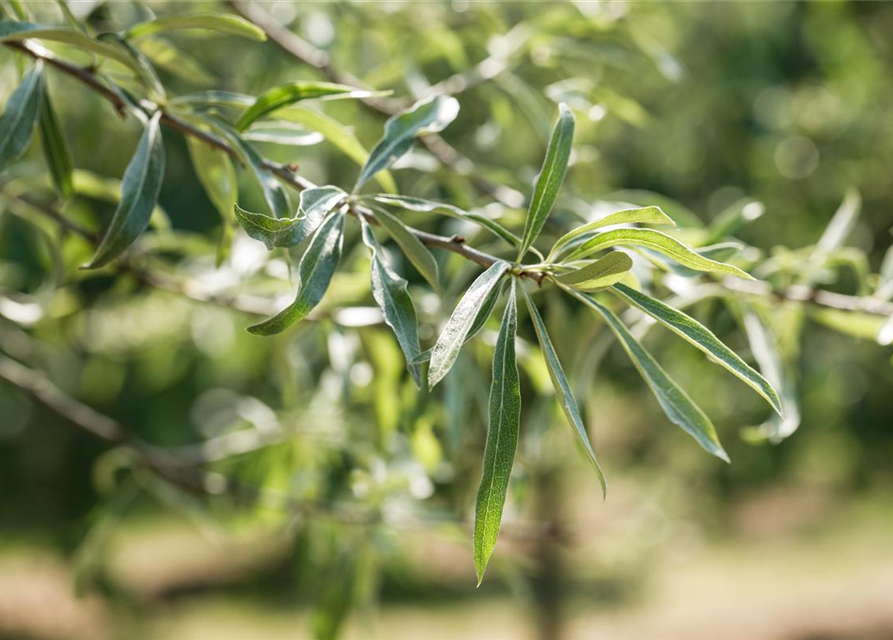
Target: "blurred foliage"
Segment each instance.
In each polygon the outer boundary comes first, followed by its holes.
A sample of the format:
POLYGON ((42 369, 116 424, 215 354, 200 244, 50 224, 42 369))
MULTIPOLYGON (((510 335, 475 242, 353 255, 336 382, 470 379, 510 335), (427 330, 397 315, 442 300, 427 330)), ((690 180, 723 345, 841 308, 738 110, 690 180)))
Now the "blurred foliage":
MULTIPOLYGON (((766 287, 734 289, 658 260, 637 259, 633 272, 644 288, 699 320, 765 375, 782 396, 784 419, 685 343, 628 309, 621 317, 715 422, 733 464, 708 459, 670 424, 628 360, 591 312, 548 286, 535 294, 607 475, 618 480, 617 505, 629 499, 628 481, 653 497, 611 528, 613 493, 602 506, 597 479, 571 443, 527 314, 519 319, 517 349, 524 409, 503 534, 485 591, 513 593, 536 604, 543 638, 560 634, 549 593, 573 583, 605 604, 626 598, 669 551, 656 541, 655 521, 673 544, 694 537, 734 533, 736 499, 779 486, 808 487, 840 500, 893 486, 892 320, 884 315, 893 296, 889 167, 893 164, 891 93, 893 7, 885 3, 455 3, 190 3, 189 10, 225 13, 257 7, 322 55, 321 71, 267 42, 197 29, 152 34, 135 45, 154 66, 174 114, 188 112, 180 97, 211 89, 255 96, 283 82, 332 80, 323 72, 333 68, 409 104, 433 90, 456 94, 462 110, 441 136, 460 154, 451 168, 418 143, 374 187, 448 203, 493 219, 519 234, 560 101, 576 113, 576 132, 567 179, 543 234, 551 239, 627 204, 658 205, 680 225, 675 236, 753 273, 766 287), (560 538, 584 536, 597 524, 596 559, 560 538), (501 186, 495 195, 482 192, 480 180, 501 186)), ((195 149, 171 129, 163 130, 167 168, 151 224, 121 264, 84 272, 95 246, 46 212, 55 211, 92 237, 108 226, 120 197, 120 180, 143 130, 69 76, 46 69, 47 88, 73 162, 73 194, 57 195, 36 134, 26 154, 0 173, 0 353, 41 372, 66 394, 113 418, 150 446, 207 461, 198 493, 157 473, 129 448, 95 442, 15 385, 0 384, 0 538, 50 546, 77 562, 79 588, 141 613, 180 590, 229 589, 240 596, 311 609, 310 626, 316 638, 334 637, 352 611, 360 619, 377 601, 454 597, 474 583, 468 540, 486 433, 490 369, 502 304, 436 391, 418 390, 368 288, 369 258, 356 226, 347 228, 342 266, 311 320, 267 338, 243 329, 291 299, 300 256, 296 248, 267 249, 244 233, 194 168, 195 149), (129 576, 115 557, 117 530, 182 517, 215 544, 252 546, 254 553, 234 551, 221 570, 203 556, 181 560, 196 571, 164 577, 129 576), (427 553, 417 531, 463 550, 443 559, 427 553)), ((382 132, 386 116, 356 100, 317 102, 246 136, 271 161, 298 165, 301 178, 347 188, 382 132)), ((444 287, 439 298, 395 244, 378 234, 393 268, 408 280, 425 347, 481 269, 457 254, 434 250, 444 287)), ((91 36, 184 11, 181 3, 71 2, 72 18, 91 36)), ((506 244, 471 221, 404 211, 401 220, 497 254, 506 244)), ((61 4, 0 0, 7 17, 55 26, 69 24, 61 4)), ((3 103, 28 69, 25 56, 0 48, 3 103)), ((237 165, 238 202, 248 210, 266 211, 264 195, 250 171, 237 165)), ((100 59, 71 46, 45 42, 60 58, 94 66, 100 59)), ((130 92, 120 65, 105 61, 98 67, 130 92)), ((155 551, 177 558, 174 542, 155 551)))

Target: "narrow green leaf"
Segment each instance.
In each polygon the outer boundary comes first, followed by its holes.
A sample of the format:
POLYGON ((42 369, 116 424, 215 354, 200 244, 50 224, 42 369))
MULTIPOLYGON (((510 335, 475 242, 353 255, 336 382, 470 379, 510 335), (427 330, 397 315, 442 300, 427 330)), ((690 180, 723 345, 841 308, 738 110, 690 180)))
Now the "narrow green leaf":
POLYGON ((651 389, 669 419, 688 433, 708 452, 727 462, 729 458, 720 443, 714 426, 710 420, 682 389, 671 379, 653 357, 629 331, 619 318, 609 309, 590 296, 569 290, 572 295, 594 310, 604 318, 620 342, 641 375, 651 389))
POLYGON ((725 368, 759 393, 779 415, 783 415, 782 405, 776 391, 768 381, 717 338, 710 330, 686 314, 624 284, 618 283, 613 285, 613 289, 621 298, 634 305, 668 328, 675 332, 708 355, 713 360, 725 368))
POLYGON ((643 247, 664 254, 685 267, 698 271, 711 272, 734 276, 748 280, 754 280, 751 276, 738 268, 728 264, 712 260, 697 253, 692 249, 675 239, 659 231, 648 229, 629 228, 603 232, 581 244, 564 257, 565 262, 584 258, 603 249, 618 245, 643 247))
POLYGON ((560 238, 553 246, 549 255, 549 261, 561 252, 563 248, 570 244, 580 241, 585 236, 598 229, 608 226, 620 224, 646 223, 655 224, 667 224, 671 226, 676 225, 659 207, 648 207, 618 211, 572 230, 560 238))
POLYGON ((122 183, 122 195, 120 203, 93 259, 85 268, 98 268, 110 262, 130 246, 145 229, 155 207, 164 176, 165 158, 160 126, 161 111, 157 111, 147 124, 136 151, 125 171, 122 183))
POLYGON ((537 179, 536 184, 529 208, 518 256, 518 262, 522 259, 541 231, 550 213, 564 179, 572 146, 575 125, 572 111, 562 102, 559 106, 559 117, 550 140, 541 172, 537 179))
POLYGON ((261 28, 238 16, 216 13, 188 13, 190 14, 171 15, 136 24, 125 31, 123 35, 124 39, 133 39, 140 38, 164 31, 168 31, 184 29, 201 29, 212 30, 244 37, 258 41, 266 41, 266 34, 261 28))
POLYGON ((50 100, 48 92, 44 89, 41 108, 40 123, 41 140, 44 154, 56 189, 63 198, 69 198, 74 195, 73 172, 72 160, 67 143, 61 129, 57 116, 50 100))
POLYGON ((415 362, 420 353, 417 317, 412 300, 407 291, 407 282, 392 270, 385 260, 369 225, 361 218, 363 240, 372 252, 371 278, 373 295, 381 310, 385 321, 393 330, 406 359, 409 372, 418 389, 422 386, 422 366, 415 362))
POLYGON ((233 92, 214 90, 209 90, 173 97, 169 103, 172 106, 207 107, 213 107, 235 109, 243 109, 251 105, 253 101, 252 96, 244 94, 233 92))
POLYGON ((256 142, 263 142, 288 146, 308 146, 316 144, 325 139, 323 135, 301 125, 285 121, 266 121, 254 123, 243 135, 244 139, 256 142))
POLYGON ((489 401, 489 423, 483 461, 483 473, 477 496, 474 535, 474 562, 479 586, 482 581, 491 555, 496 545, 520 429, 521 404, 520 383, 515 351, 515 341, 517 328, 516 284, 513 280, 509 299, 503 317, 493 358, 493 370, 489 401))
POLYGON ((243 139, 238 132, 218 121, 209 118, 204 120, 208 123, 234 147, 241 160, 251 171, 254 178, 261 188, 266 202, 273 214, 278 218, 284 218, 289 216, 291 207, 286 191, 273 174, 263 166, 263 159, 251 145, 243 139))
POLYGON ((195 172, 204 190, 221 217, 223 229, 217 252, 217 267, 228 257, 233 235, 233 222, 231 213, 238 198, 238 183, 234 167, 230 157, 221 151, 203 143, 192 137, 186 137, 187 145, 195 172))
POLYGON ((493 264, 476 279, 463 296, 441 333, 432 351, 428 377, 429 389, 434 387, 448 372, 458 356, 460 350, 481 308, 487 300, 489 294, 498 284, 511 265, 499 260, 493 264))
POLYGON ((386 169, 409 150, 416 136, 429 132, 439 132, 455 119, 459 110, 459 103, 454 97, 436 95, 418 102, 409 109, 388 119, 385 125, 385 134, 371 152, 359 175, 353 192, 357 192, 368 180, 381 170, 386 169))
POLYGON ((563 411, 575 434, 578 442, 592 464, 598 477, 605 498, 607 490, 607 483, 592 446, 584 423, 574 398, 570 384, 566 376, 539 312, 526 289, 522 288, 528 310, 534 325, 535 330, 554 389, 563 411))
POLYGON ((268 90, 258 96, 254 103, 243 112, 236 123, 235 128, 240 131, 244 131, 250 124, 268 114, 303 100, 312 99, 327 100, 364 98, 389 94, 389 92, 379 92, 360 89, 345 85, 325 82, 305 81, 297 81, 279 85, 268 90))
POLYGON ((376 202, 381 204, 399 207, 409 211, 439 214, 458 219, 467 220, 474 222, 485 228, 501 239, 516 247, 520 246, 521 239, 497 222, 483 215, 465 211, 452 205, 410 196, 383 194, 375 194, 369 197, 376 202))
POLYGON ((41 105, 45 92, 42 70, 42 63, 38 62, 25 76, 22 82, 11 95, 2 116, 0 116, 0 171, 4 168, 7 163, 21 155, 28 146, 31 139, 34 127, 41 114, 41 105))
MULTIPOLYGON (((492 313, 505 287, 504 285, 491 289, 487 297, 481 306, 470 328, 467 333, 463 344, 471 340, 484 328, 492 313)), ((431 360, 433 349, 428 349, 420 353, 414 360, 412 364, 422 364, 431 360)))
POLYGON ((112 60, 129 68, 138 75, 142 75, 142 70, 137 62, 124 50, 114 45, 103 42, 90 37, 78 30, 69 28, 51 28, 27 22, 0 21, 0 41, 22 41, 30 38, 66 44, 79 48, 112 60))
MULTIPOLYGON (((277 112, 277 118, 303 125, 323 135, 325 139, 357 164, 363 166, 369 157, 369 153, 358 140, 352 127, 348 127, 327 115, 304 107, 293 107, 277 112)), ((381 171, 374 177, 382 188, 389 193, 396 194, 398 190, 391 174, 387 171, 381 171)))
POLYGON ((305 317, 322 299, 330 283, 332 277, 340 261, 342 251, 345 214, 336 211, 320 225, 299 265, 299 276, 300 280, 298 294, 291 304, 273 317, 261 323, 247 327, 250 333, 261 335, 270 335, 278 333, 305 317))
POLYGON ((264 243, 269 250, 278 247, 291 247, 299 244, 316 230, 328 214, 343 203, 347 194, 338 187, 326 186, 307 189, 301 192, 299 208, 295 217, 287 218, 276 218, 258 213, 249 212, 236 205, 235 209, 236 219, 249 236, 264 243))
POLYGON ((610 252, 601 258, 581 268, 555 277, 557 281, 579 290, 589 291, 604 288, 619 282, 630 270, 633 265, 632 259, 627 254, 619 252, 610 252))
POLYGON ((438 264, 428 248, 411 233, 401 221, 385 210, 376 208, 376 216, 379 221, 414 266, 436 291, 440 289, 438 264))

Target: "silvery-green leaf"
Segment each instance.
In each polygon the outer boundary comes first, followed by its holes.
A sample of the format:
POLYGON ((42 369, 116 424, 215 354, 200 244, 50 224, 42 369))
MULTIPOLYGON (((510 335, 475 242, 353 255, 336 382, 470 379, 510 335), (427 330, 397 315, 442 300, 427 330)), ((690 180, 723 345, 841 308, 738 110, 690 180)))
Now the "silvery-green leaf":
POLYGON ((361 218, 363 241, 372 251, 371 279, 373 296, 381 309, 385 321, 393 330, 406 359, 408 370, 417 387, 422 388, 422 366, 415 362, 420 353, 417 317, 412 300, 407 291, 407 282, 392 270, 385 260, 369 225, 361 218))
POLYGON ((165 165, 165 158, 160 126, 161 111, 159 111, 148 121, 136 151, 125 171, 122 183, 122 194, 120 203, 91 263, 84 268, 98 268, 110 262, 130 246, 145 229, 155 208, 164 175, 165 165))
POLYGON ((326 216, 345 201, 346 193, 337 187, 331 186, 309 188, 301 192, 297 216, 288 218, 275 218, 264 214, 249 212, 236 205, 234 209, 237 220, 249 236, 264 243, 269 250, 278 247, 291 247, 299 244, 316 230, 326 216))
POLYGON ((675 225, 672 219, 667 216, 660 207, 648 207, 618 211, 574 229, 563 236, 553 245, 549 255, 549 259, 558 254, 568 245, 579 241, 585 236, 600 228, 620 224, 642 223, 675 225))
POLYGON ((777 339, 752 310, 745 307, 742 316, 742 323, 753 355, 768 380, 779 390, 781 403, 784 410, 784 417, 774 413, 758 429, 760 435, 776 443, 791 435, 799 427, 801 420, 800 409, 794 375, 785 362, 777 339))
POLYGON ((149 37, 139 42, 138 50, 154 65, 177 77, 198 85, 208 86, 215 82, 215 78, 196 58, 179 48, 167 39, 160 37, 149 37))
POLYGON ((658 231, 649 229, 628 228, 602 232, 573 249, 564 259, 567 262, 584 258, 603 249, 618 245, 643 247, 663 254, 684 266, 697 271, 710 272, 734 276, 748 280, 753 279, 750 275, 736 267, 725 263, 715 261, 701 255, 679 241, 658 231))
POLYGON ((686 314, 624 284, 618 283, 613 286, 613 290, 622 298, 640 309, 668 328, 680 335, 759 393, 779 415, 783 415, 781 402, 774 388, 765 378, 746 363, 722 342, 707 328, 686 314))
POLYGON ((110 59, 129 68, 138 74, 142 75, 142 70, 137 62, 126 51, 119 47, 90 37, 78 30, 69 28, 53 28, 25 22, 0 21, 0 41, 21 41, 31 38, 70 45, 110 59))
POLYGON ((297 81, 279 85, 268 90, 258 96, 254 103, 243 112, 237 121, 235 127, 238 131, 243 131, 252 123, 268 114, 289 106, 303 100, 314 99, 328 100, 337 99, 364 98, 385 94, 389 92, 374 92, 344 85, 326 82, 308 81, 297 81))
POLYGON ((462 220, 469 220, 478 224, 515 247, 519 246, 521 242, 520 238, 495 221, 483 215, 472 212, 468 212, 452 205, 410 196, 383 194, 376 194, 369 197, 374 201, 381 204, 399 207, 410 211, 439 214, 462 220))
POLYGON ((354 192, 358 191, 368 180, 381 170, 386 169, 409 150, 416 136, 424 133, 441 131, 454 120, 459 110, 459 102, 453 97, 437 95, 420 101, 407 110, 388 119, 385 125, 385 134, 371 152, 358 177, 354 192))
POLYGON ((40 129, 42 146, 54 185, 59 193, 64 198, 68 198, 74 195, 73 170, 71 157, 68 146, 48 93, 44 87, 44 94, 42 100, 40 120, 40 129))
MULTIPOLYGON (((485 300, 482 304, 470 328, 467 333, 463 344, 471 340, 484 328, 505 288, 505 283, 503 285, 492 289, 485 300)), ((416 364, 421 364, 430 361, 433 349, 427 349, 419 354, 412 363, 416 364)))
POLYGON ((691 399, 666 373, 653 357, 631 333, 618 317, 609 309, 588 295, 569 291, 574 296, 593 309, 605 319, 643 378, 651 389, 668 418, 692 436, 708 452, 727 462, 729 458, 720 443, 714 425, 704 413, 691 399))
POLYGON ((27 147, 31 139, 34 127, 41 115, 41 106, 45 91, 42 70, 42 63, 38 62, 25 76, 21 83, 11 95, 0 119, 0 170, 9 162, 18 157, 27 147))
POLYGON ((324 135, 297 124, 285 121, 266 121, 254 123, 242 136, 247 140, 289 146, 308 146, 317 144, 325 139, 324 135))
POLYGON ((539 235, 549 215, 565 176, 572 145, 574 132, 574 118, 570 109, 563 102, 559 107, 559 117, 551 137, 541 171, 537 179, 533 195, 529 206, 518 259, 520 261, 539 235))
POLYGON ((234 109, 243 109, 253 103, 253 97, 245 94, 216 90, 208 90, 174 97, 168 102, 172 106, 180 106, 187 105, 191 107, 214 107, 234 109))
POLYGON ((259 41, 266 41, 266 34, 261 28, 238 16, 218 13, 190 13, 186 14, 171 15, 136 24, 124 32, 123 37, 127 39, 136 39, 164 31, 187 29, 201 29, 212 30, 248 38, 259 41))
POLYGON ((603 496, 606 496, 607 486, 606 479, 597 459, 580 412, 573 395, 571 387, 560 362, 541 316, 528 292, 522 288, 526 302, 553 386, 562 409, 573 430, 579 444, 594 468, 602 488, 603 496))
POLYGON ((261 335, 271 335, 281 332, 294 323, 304 318, 322 299, 339 264, 342 251, 345 213, 337 212, 332 214, 320 226, 313 237, 299 265, 299 289, 295 300, 287 307, 271 318, 248 328, 249 333, 261 335))
POLYGON ((481 274, 472 284, 463 296, 441 333, 432 351, 428 377, 429 388, 433 388, 448 372, 455 361, 468 333, 490 293, 498 284, 509 268, 509 264, 499 260, 481 274))
POLYGON ((489 401, 489 421, 483 461, 483 472, 476 500, 474 535, 474 562, 478 581, 480 585, 497 540, 519 434, 521 410, 521 391, 515 351, 515 340, 517 328, 516 284, 513 280, 509 298, 503 317, 493 357, 492 378, 489 401))
POLYGON ((440 290, 438 264, 428 248, 424 245, 405 227, 401 221, 388 212, 382 209, 376 209, 376 217, 384 228, 399 246, 409 260, 436 291, 440 290))
POLYGON ((633 265, 632 259, 624 252, 610 252, 601 258, 583 267, 555 277, 556 280, 573 288, 586 291, 599 289, 607 287, 620 281, 629 272, 633 265))

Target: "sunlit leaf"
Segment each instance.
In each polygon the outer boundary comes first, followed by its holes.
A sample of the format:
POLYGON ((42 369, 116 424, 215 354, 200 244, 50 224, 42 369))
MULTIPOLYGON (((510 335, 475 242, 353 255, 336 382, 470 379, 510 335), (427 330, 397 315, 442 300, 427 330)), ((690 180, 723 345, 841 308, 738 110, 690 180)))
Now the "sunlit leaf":
POLYGON ((436 291, 440 289, 438 264, 428 248, 411 233, 401 221, 385 210, 377 209, 376 216, 380 223, 399 246, 409 260, 436 291))
POLYGON ((415 362, 420 353, 417 318, 414 306, 408 293, 406 280, 396 274, 384 260, 381 249, 376 240, 369 225, 361 219, 363 241, 370 249, 372 253, 371 278, 373 295, 381 310, 386 323, 392 328, 406 359, 409 372, 417 387, 422 388, 422 366, 415 362))
POLYGON ((299 288, 296 298, 290 305, 268 320, 248 327, 250 333, 261 335, 270 335, 278 333, 305 317, 323 298, 341 258, 345 214, 336 212, 320 225, 299 265, 299 288))
POLYGON ((629 331, 619 318, 609 309, 588 295, 571 291, 570 293, 602 316, 616 336, 643 378, 651 389, 668 418, 692 436, 708 452, 727 462, 729 458, 720 443, 714 426, 708 417, 668 375, 653 357, 629 331))
POLYGON ((555 280, 579 290, 590 291, 604 288, 621 281, 633 266, 632 259, 626 254, 622 252, 610 252, 601 258, 591 263, 573 271, 557 276, 555 280))
POLYGON ((138 236, 145 230, 156 204, 161 185, 164 177, 165 159, 160 127, 161 112, 159 110, 148 122, 135 153, 127 167, 122 182, 122 199, 97 251, 90 264, 86 268, 99 268, 115 258, 135 241, 138 236))
POLYGON ((515 341, 517 329, 516 284, 513 280, 507 305, 503 317, 494 353, 489 403, 489 421, 483 461, 483 472, 477 496, 474 532, 474 562, 478 581, 480 585, 497 540, 519 434, 521 410, 521 390, 515 352, 515 341))
POLYGON ((563 236, 553 245, 549 255, 549 261, 554 256, 559 254, 565 248, 580 241, 587 235, 598 229, 613 225, 624 224, 642 223, 676 225, 659 207, 645 207, 618 211, 574 229, 563 236))
POLYGON ((551 137, 540 174, 537 179, 533 195, 530 203, 518 256, 518 261, 522 259, 541 231, 550 213, 565 176, 574 136, 574 117, 569 107, 562 103, 559 107, 559 117, 551 137))
POLYGON ((416 103, 408 110, 387 119, 384 135, 371 152, 360 173, 353 191, 357 191, 372 177, 380 171, 386 169, 409 150, 415 138, 423 133, 441 131, 458 115, 459 105, 457 99, 447 96, 433 96, 416 103))
POLYGON ((655 230, 647 229, 629 228, 603 232, 584 242, 564 257, 565 262, 584 258, 603 249, 619 245, 641 247, 656 251, 693 270, 734 276, 751 281, 751 276, 734 266, 706 258, 672 237, 655 230))
POLYGON ((779 415, 783 414, 781 402, 775 389, 763 376, 751 367, 723 343, 707 328, 686 314, 624 284, 618 283, 613 286, 613 290, 619 294, 621 298, 634 305, 668 328, 675 332, 708 355, 715 362, 725 368, 759 393, 779 415))
POLYGON ((165 31, 188 29, 203 29, 217 31, 260 41, 266 40, 266 35, 261 28, 238 16, 218 13, 190 13, 185 14, 165 16, 137 24, 126 30, 123 35, 127 39, 135 39, 165 31))
POLYGON ((591 443, 579 409, 573 396, 572 389, 561 364, 541 316, 535 304, 526 290, 522 288, 527 306, 537 337, 557 398, 566 417, 574 432, 578 443, 592 465, 598 477, 604 498, 607 491, 607 482, 591 443))
POLYGON ((296 81, 274 87, 261 94, 240 116, 236 123, 235 128, 241 131, 245 130, 253 122, 271 113, 294 104, 302 100, 315 99, 323 100, 364 98, 386 94, 389 92, 376 92, 334 83, 309 81, 296 81))
POLYGON ((498 260, 476 279, 465 293, 442 331, 432 351, 428 377, 429 388, 433 388, 448 372, 455 361, 468 333, 490 293, 498 284, 509 268, 510 264, 498 260))

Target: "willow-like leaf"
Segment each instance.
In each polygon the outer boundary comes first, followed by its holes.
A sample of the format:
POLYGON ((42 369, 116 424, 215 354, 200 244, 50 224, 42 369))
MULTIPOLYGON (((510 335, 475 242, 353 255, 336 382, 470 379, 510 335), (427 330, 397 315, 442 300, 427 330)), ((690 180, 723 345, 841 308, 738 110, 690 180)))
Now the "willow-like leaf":
POLYGON ((602 488, 603 498, 607 495, 607 482, 590 441, 585 425, 573 395, 571 387, 553 345, 541 316, 528 292, 522 288, 527 306, 555 392, 564 413, 573 430, 579 444, 594 468, 602 488))
POLYGON ((559 117, 550 140, 541 172, 537 179, 533 195, 530 203, 518 256, 518 262, 522 259, 541 231, 549 215, 565 176, 572 145, 575 125, 573 115, 568 106, 561 102, 559 106, 559 117))
POLYGON ((369 197, 379 204, 394 206, 410 211, 443 215, 458 219, 471 221, 485 228, 498 237, 516 247, 520 246, 521 239, 497 222, 483 215, 465 211, 452 205, 410 196, 383 194, 375 194, 369 197))
POLYGON ((347 194, 338 187, 326 186, 307 189, 301 192, 297 216, 288 218, 276 218, 258 213, 249 212, 236 205, 234 209, 237 220, 249 236, 264 243, 269 250, 275 247, 290 247, 299 244, 317 229, 329 212, 342 204, 347 194))
POLYGON ((335 212, 320 225, 299 265, 299 289, 296 298, 290 305, 268 320, 248 327, 250 333, 261 335, 271 335, 281 332, 294 323, 302 319, 320 302, 329 286, 332 277, 340 261, 342 250, 345 213, 335 212))
POLYGON ((409 150, 415 138, 424 133, 442 131, 459 113, 459 103, 454 97, 438 95, 420 101, 407 110, 388 119, 382 139, 374 147, 360 173, 353 191, 357 192, 370 178, 380 171, 386 169, 409 150))
POLYGON ((647 229, 629 228, 603 232, 581 244, 564 257, 564 261, 571 261, 581 259, 607 248, 618 245, 643 247, 663 254, 680 264, 696 271, 709 272, 733 276, 748 280, 754 280, 749 274, 732 265, 712 260, 699 254, 681 242, 656 230, 647 229))
POLYGON ((200 29, 217 31, 244 37, 258 41, 266 41, 266 34, 261 28, 238 16, 218 13, 188 13, 190 14, 170 15, 139 23, 126 30, 122 36, 126 39, 135 39, 166 31, 186 29, 200 29))
POLYGON ((665 326, 678 334, 705 353, 718 364, 725 368, 759 393, 779 415, 783 417, 783 412, 781 402, 775 389, 762 375, 751 367, 723 343, 707 328, 686 314, 662 302, 621 283, 617 283, 612 288, 622 299, 634 305, 665 326))
POLYGON ((652 206, 618 211, 574 229, 563 236, 554 244, 550 252, 548 260, 560 253, 562 249, 581 240, 587 235, 598 229, 613 225, 641 223, 675 225, 672 219, 668 216, 658 207, 652 206))
POLYGON ((632 259, 624 252, 610 252, 601 258, 574 271, 560 275, 554 278, 559 282, 580 290, 589 291, 601 289, 614 284, 623 279, 633 266, 632 259))
POLYGON ((433 388, 449 371, 456 359, 468 333, 490 293, 498 284, 509 268, 509 264, 499 260, 493 264, 476 279, 463 296, 441 333, 432 351, 428 377, 429 388, 433 388))
POLYGON ((66 44, 112 60, 129 68, 138 75, 142 75, 142 70, 137 62, 124 50, 114 45, 90 37, 78 30, 69 28, 52 28, 26 22, 0 21, 0 41, 20 41, 28 39, 35 39, 66 44))
POLYGON ((688 433, 708 452, 727 462, 729 458, 719 441, 714 425, 706 415, 676 383, 670 378, 659 364, 612 311, 588 295, 570 291, 572 295, 594 310, 603 317, 652 391, 668 418, 688 433))
POLYGON ((45 92, 45 87, 42 70, 42 63, 38 62, 25 76, 21 83, 11 95, 0 119, 0 169, 24 152, 30 142, 34 127, 41 115, 41 106, 45 92))
POLYGON ((373 296, 381 309, 385 321, 393 330, 406 359, 408 370, 417 387, 422 388, 422 365, 415 362, 420 353, 417 316, 411 298, 408 293, 406 280, 394 272, 384 259, 381 248, 377 242, 369 225, 361 218, 363 240, 372 252, 371 279, 373 296))
POLYGON ((165 165, 165 158, 160 126, 161 111, 158 111, 148 122, 141 138, 135 154, 126 168, 122 182, 122 195, 120 203, 91 263, 84 268, 98 268, 110 262, 130 246, 145 229, 155 208, 164 175, 165 165))
POLYGON ((40 120, 40 129, 43 152, 48 165, 53 182, 60 195, 64 198, 69 198, 74 195, 73 168, 70 152, 65 138, 63 134, 55 111, 52 104, 48 93, 45 88, 42 100, 40 120))
POLYGON ((310 81, 297 81, 279 85, 268 90, 258 96, 254 103, 243 112, 236 123, 235 128, 240 131, 244 131, 252 123, 268 114, 296 103, 303 100, 314 99, 327 100, 364 98, 381 95, 385 95, 389 92, 376 92, 334 83, 310 81))
POLYGON ((493 357, 492 378, 489 401, 489 423, 483 461, 483 474, 477 495, 474 534, 474 561, 478 582, 480 584, 497 541, 504 506, 519 435, 521 408, 520 383, 515 351, 515 342, 517 327, 516 284, 513 280, 507 305, 503 317, 493 357))
POLYGON ((387 211, 380 209, 376 209, 376 216, 381 224, 398 245, 409 260, 436 291, 440 289, 438 264, 428 248, 411 233, 401 221, 387 211))

